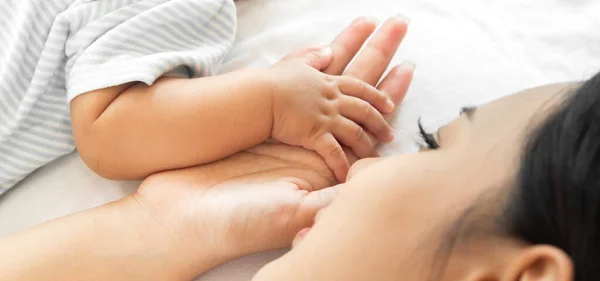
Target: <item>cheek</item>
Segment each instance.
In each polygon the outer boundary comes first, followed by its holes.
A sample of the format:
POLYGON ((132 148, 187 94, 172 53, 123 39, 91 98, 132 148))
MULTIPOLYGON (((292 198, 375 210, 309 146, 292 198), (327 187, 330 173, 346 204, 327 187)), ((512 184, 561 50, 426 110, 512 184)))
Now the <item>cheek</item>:
POLYGON ((352 165, 350 169, 347 177, 347 181, 349 180, 357 173, 373 164, 377 163, 383 160, 383 158, 364 158, 362 159, 357 161, 352 165))
POLYGON ((277 273, 285 272, 285 278, 277 280, 318 280, 322 281, 353 280, 421 280, 429 272, 435 241, 430 240, 430 230, 427 226, 429 222, 415 212, 398 205, 389 192, 370 192, 363 188, 343 191, 337 201, 328 209, 306 237, 288 254, 265 269, 264 273, 273 276, 277 273))

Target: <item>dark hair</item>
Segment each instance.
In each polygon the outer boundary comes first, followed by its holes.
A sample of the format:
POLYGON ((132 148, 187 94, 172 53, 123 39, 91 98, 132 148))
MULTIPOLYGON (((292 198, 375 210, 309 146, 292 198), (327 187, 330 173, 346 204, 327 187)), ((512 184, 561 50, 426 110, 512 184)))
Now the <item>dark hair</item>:
POLYGON ((575 267, 575 281, 600 280, 600 271, 597 267, 600 263, 600 72, 576 90, 531 134, 529 142, 525 145, 516 180, 516 185, 501 212, 502 220, 502 227, 509 235, 530 243, 551 245, 561 249, 570 256, 575 267))

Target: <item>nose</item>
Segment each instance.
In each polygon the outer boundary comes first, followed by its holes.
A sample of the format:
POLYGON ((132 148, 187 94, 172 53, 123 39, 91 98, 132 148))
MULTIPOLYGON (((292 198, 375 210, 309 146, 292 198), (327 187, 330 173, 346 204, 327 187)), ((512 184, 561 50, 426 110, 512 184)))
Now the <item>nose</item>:
POLYGON ((364 158, 355 162, 351 167, 348 173, 348 175, 346 181, 350 180, 354 175, 363 169, 382 160, 382 158, 364 158))

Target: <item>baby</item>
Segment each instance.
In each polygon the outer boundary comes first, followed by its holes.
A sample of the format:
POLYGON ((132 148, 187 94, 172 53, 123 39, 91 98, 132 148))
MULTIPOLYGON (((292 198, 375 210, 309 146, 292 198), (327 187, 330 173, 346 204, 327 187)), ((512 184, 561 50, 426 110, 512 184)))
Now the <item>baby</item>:
POLYGON ((392 129, 381 115, 393 111, 394 105, 385 94, 366 83, 352 77, 327 75, 321 72, 334 59, 328 47, 301 50, 266 69, 249 69, 217 75, 218 65, 233 44, 236 23, 235 6, 232 0, 161 0, 151 1, 9 0, 0 16, 10 27, 0 31, 0 37, 8 40, 0 50, 0 138, 0 193, 11 187, 34 170, 73 150, 75 144, 86 165, 103 177, 119 180, 141 179, 156 172, 187 167, 215 161, 270 139, 314 150, 323 157, 339 181, 344 181, 349 165, 342 148, 343 144, 363 157, 374 156, 367 133, 387 142, 393 139, 392 129))

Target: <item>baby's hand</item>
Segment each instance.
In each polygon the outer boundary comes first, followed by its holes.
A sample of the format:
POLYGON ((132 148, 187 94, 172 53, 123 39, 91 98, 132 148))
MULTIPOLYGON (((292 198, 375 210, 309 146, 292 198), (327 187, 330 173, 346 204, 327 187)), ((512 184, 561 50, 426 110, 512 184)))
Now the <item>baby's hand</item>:
POLYGON ((274 122, 271 135, 274 139, 290 145, 301 146, 307 149, 314 150, 324 158, 327 164, 334 172, 338 181, 344 182, 349 168, 349 163, 342 148, 341 143, 353 149, 359 147, 376 155, 364 130, 368 130, 380 140, 386 142, 393 140, 392 129, 381 113, 389 113, 394 109, 394 105, 385 94, 368 84, 358 79, 347 76, 335 76, 322 73, 318 70, 327 66, 331 60, 331 53, 314 51, 293 59, 285 59, 270 67, 269 72, 272 83, 272 106, 274 122))

